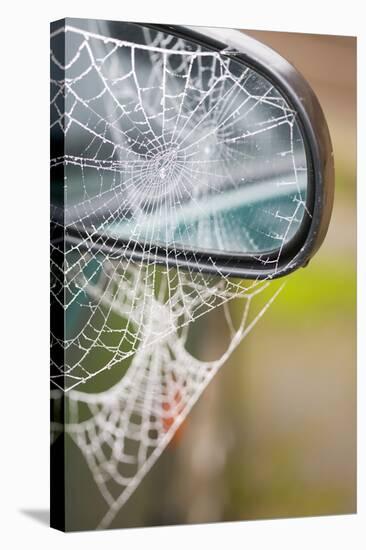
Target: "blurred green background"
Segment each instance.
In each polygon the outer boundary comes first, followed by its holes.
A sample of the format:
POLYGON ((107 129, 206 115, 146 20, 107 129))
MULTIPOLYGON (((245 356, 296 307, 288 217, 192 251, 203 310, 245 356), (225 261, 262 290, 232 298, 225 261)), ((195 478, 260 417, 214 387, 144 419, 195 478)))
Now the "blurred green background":
MULTIPOLYGON (((273 48, 295 65, 310 83, 319 98, 329 124, 334 149, 336 176, 336 188, 334 210, 329 232, 320 251, 307 267, 287 277, 285 287, 271 307, 217 375, 194 408, 181 430, 113 522, 112 527, 203 522, 349 513, 356 512, 356 160, 356 38, 269 32, 245 31, 273 48)), ((70 472, 70 514, 78 528, 92 528, 105 506, 89 472, 78 450, 70 446, 70 464, 80 465, 70 472)), ((218 355, 221 344, 219 340, 220 308, 193 329, 198 331, 203 355, 218 355)), ((241 308, 240 303, 232 302, 230 308, 241 308)), ((272 283, 271 293, 282 281, 272 283)))

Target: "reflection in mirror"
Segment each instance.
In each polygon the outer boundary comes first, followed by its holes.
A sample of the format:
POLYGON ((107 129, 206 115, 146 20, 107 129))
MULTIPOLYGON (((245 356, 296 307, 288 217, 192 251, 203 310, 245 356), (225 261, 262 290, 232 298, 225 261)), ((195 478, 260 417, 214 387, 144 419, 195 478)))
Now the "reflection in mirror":
MULTIPOLYGON (((146 27, 118 22, 118 40, 111 32, 107 22, 85 21, 83 31, 67 27, 65 118, 65 227, 80 228, 88 232, 129 241, 184 250, 248 254, 278 251, 296 235, 306 213, 308 173, 304 143, 295 112, 280 92, 264 77, 232 56, 208 49, 193 42, 146 27)), ((58 130, 56 110, 54 129, 55 140, 58 130)), ((59 162, 56 157, 52 162, 55 168, 59 162)))

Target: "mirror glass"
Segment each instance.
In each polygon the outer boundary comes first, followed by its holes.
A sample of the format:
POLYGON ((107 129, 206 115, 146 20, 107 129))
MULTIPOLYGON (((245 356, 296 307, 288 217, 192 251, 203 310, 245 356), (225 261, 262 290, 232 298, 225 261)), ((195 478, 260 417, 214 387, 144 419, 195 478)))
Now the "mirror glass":
MULTIPOLYGON (((221 53, 167 33, 133 24, 84 21, 78 25, 66 27, 66 78, 62 90, 58 81, 54 81, 51 102, 52 130, 55 141, 61 133, 65 136, 64 159, 56 157, 51 161, 54 168, 64 160, 64 181, 55 182, 64 192, 66 226, 126 241, 186 250, 240 254, 255 254, 279 250, 295 236, 306 213, 308 170, 304 143, 295 112, 281 93, 264 77, 229 54, 221 53)), ((61 35, 52 38, 54 49, 61 35)))

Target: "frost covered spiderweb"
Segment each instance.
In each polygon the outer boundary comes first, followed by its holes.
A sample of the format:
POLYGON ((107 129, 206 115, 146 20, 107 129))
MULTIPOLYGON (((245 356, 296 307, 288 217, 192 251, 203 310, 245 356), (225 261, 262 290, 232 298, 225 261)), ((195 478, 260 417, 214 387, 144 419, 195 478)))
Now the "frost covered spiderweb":
MULTIPOLYGON (((52 347, 56 352, 51 367, 54 403, 67 395, 66 430, 83 453, 108 507, 100 526, 107 527, 157 459, 214 375, 264 312, 274 296, 251 317, 251 305, 269 282, 233 280, 224 275, 208 253, 207 260, 212 275, 203 272, 200 251, 250 252, 261 258, 263 251, 278 250, 277 261, 286 242, 292 237, 306 212, 305 196, 306 162, 294 111, 268 81, 223 52, 214 52, 171 35, 130 24, 119 24, 122 38, 112 38, 103 22, 78 23, 54 30, 51 47, 51 127, 54 152, 51 163, 53 189, 52 224, 54 235, 63 234, 61 250, 56 237, 51 253, 52 297, 65 314, 65 332, 52 334, 52 347), (209 362, 198 360, 186 345, 194 321, 221 306, 230 334, 230 343, 220 358, 209 362), (234 322, 229 304, 233 298, 242 300, 241 322, 234 322), (267 160, 258 172, 258 158, 267 160), (253 198, 255 185, 263 194, 253 198), (277 176, 272 178, 274 162, 277 176), (246 223, 237 223, 244 215, 246 223)), ((53 422, 54 438, 63 428, 62 423, 53 422)))

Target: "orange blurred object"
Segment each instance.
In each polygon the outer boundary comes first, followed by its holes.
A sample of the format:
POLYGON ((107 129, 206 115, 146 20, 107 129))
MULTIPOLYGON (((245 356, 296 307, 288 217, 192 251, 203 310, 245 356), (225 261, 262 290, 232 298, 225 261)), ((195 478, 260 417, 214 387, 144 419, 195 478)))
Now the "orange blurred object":
MULTIPOLYGON (((179 416, 183 410, 182 397, 181 393, 178 388, 171 400, 162 402, 162 407, 163 411, 162 418, 163 427, 165 432, 168 432, 179 416)), ((186 423, 184 420, 177 429, 170 443, 172 445, 176 445, 181 438, 185 428, 186 423)))

